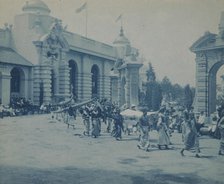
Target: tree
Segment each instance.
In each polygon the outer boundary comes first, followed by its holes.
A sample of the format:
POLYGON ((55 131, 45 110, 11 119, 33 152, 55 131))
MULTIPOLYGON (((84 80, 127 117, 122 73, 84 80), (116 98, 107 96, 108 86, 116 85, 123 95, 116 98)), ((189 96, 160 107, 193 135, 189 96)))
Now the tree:
POLYGON ((149 61, 148 66, 149 67, 148 70, 146 72, 147 80, 148 82, 153 81, 157 80, 156 79, 156 76, 153 68, 151 63, 149 61))
POLYGON ((160 106, 161 106, 162 98, 162 90, 160 85, 157 81, 156 83, 155 81, 154 86, 152 90, 152 110, 155 111, 159 110, 160 106))
POLYGON ((171 98, 173 97, 169 95, 172 95, 172 84, 168 77, 166 75, 161 82, 161 84, 162 92, 164 96, 169 96, 167 97, 171 98))
POLYGON ((172 87, 172 94, 173 100, 179 103, 179 104, 183 104, 184 95, 184 91, 183 87, 182 87, 178 84, 174 84, 172 87))
POLYGON ((151 63, 149 63, 149 67, 147 71, 146 70, 147 81, 146 85, 147 87, 146 91, 145 100, 147 106, 149 110, 151 110, 155 111, 159 109, 161 104, 162 98, 162 91, 159 83, 157 82, 156 81, 156 76, 153 68, 151 63))
POLYGON ((193 93, 191 89, 189 84, 185 86, 184 91, 184 96, 185 94, 184 99, 184 105, 188 110, 192 107, 193 99, 193 93))

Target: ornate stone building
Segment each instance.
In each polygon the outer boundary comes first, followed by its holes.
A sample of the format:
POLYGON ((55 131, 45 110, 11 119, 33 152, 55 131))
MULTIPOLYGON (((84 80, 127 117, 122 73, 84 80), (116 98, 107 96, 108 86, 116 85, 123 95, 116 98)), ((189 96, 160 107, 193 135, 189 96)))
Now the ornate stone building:
POLYGON ((193 44, 190 50, 196 54, 196 86, 195 107, 195 111, 199 112, 202 111, 206 112, 207 116, 216 111, 216 74, 219 69, 224 63, 224 12, 222 12, 219 27, 219 34, 215 34, 207 32, 193 44))
POLYGON ((62 21, 55 18, 50 15, 50 10, 46 4, 41 0, 30 0, 22 7, 23 13, 15 17, 15 22, 13 26, 6 25, 0 31, 0 97, 3 104, 9 104, 10 98, 17 97, 24 97, 32 100, 34 104, 51 103, 56 103, 59 101, 69 99, 72 93, 79 101, 87 100, 93 97, 106 98, 118 102, 120 105, 127 104, 129 107, 131 103, 138 104, 139 69, 142 65, 139 61, 138 52, 135 48, 132 48, 129 41, 124 35, 122 27, 118 38, 114 41, 113 46, 102 43, 79 35, 68 31, 62 26, 62 21))

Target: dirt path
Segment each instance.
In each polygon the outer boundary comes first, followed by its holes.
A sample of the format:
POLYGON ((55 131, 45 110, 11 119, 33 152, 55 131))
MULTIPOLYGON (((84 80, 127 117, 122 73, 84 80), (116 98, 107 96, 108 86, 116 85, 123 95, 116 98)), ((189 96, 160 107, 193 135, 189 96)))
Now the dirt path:
MULTIPOLYGON (((218 140, 205 137, 200 137, 201 158, 195 158, 193 153, 186 152, 186 157, 181 157, 179 152, 182 146, 181 138, 180 134, 174 133, 171 139, 173 144, 170 150, 159 150, 155 147, 151 148, 150 152, 145 152, 136 148, 138 135, 124 136, 122 141, 115 141, 109 134, 104 131, 106 128, 102 124, 102 136, 96 139, 82 136, 83 126, 80 117, 78 120, 75 131, 71 128, 67 130, 67 126, 61 122, 51 122, 46 115, 42 116, 32 116, 12 118, 7 118, 0 121, 0 184, 22 184, 26 183, 33 184, 52 184, 89 183, 101 184, 110 183, 120 184, 125 183, 138 184, 142 183, 163 184, 189 183, 218 184, 224 183, 223 167, 224 161, 224 157, 218 156, 217 152, 219 144, 218 140)), ((150 135, 152 145, 157 145, 157 131, 152 131, 150 135)))

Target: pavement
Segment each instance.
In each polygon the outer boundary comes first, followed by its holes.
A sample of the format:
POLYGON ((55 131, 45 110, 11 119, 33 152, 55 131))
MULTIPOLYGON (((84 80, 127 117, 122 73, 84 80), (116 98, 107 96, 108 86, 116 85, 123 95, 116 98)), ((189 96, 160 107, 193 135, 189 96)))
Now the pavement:
POLYGON ((121 141, 117 141, 106 132, 106 127, 102 123, 102 132, 100 138, 94 138, 83 136, 84 127, 81 119, 79 116, 75 124, 75 129, 69 128, 64 123, 50 119, 50 115, 28 115, 30 116, 12 117, 8 117, 0 120, 0 184, 84 184, 88 183, 93 184, 171 184, 186 184, 190 183, 201 184, 224 184, 224 156, 218 156, 219 140, 204 136, 200 137, 201 158, 194 157, 194 153, 185 151, 185 157, 180 156, 180 151, 183 146, 180 133, 173 133, 171 140, 172 144, 169 150, 158 150, 157 146, 158 133, 155 131, 150 132, 150 141, 152 146, 149 152, 137 149, 138 134, 124 135, 121 141))

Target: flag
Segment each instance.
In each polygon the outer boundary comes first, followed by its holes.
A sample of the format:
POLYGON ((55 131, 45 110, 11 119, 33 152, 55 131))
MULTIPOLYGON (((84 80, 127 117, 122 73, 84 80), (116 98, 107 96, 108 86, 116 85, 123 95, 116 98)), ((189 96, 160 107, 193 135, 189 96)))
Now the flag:
POLYGON ((81 11, 87 7, 87 3, 85 2, 80 8, 76 9, 76 13, 80 13, 81 11))
POLYGON ((117 18, 115 22, 117 22, 122 18, 122 14, 120 14, 117 18))

